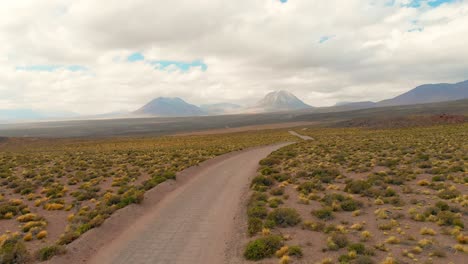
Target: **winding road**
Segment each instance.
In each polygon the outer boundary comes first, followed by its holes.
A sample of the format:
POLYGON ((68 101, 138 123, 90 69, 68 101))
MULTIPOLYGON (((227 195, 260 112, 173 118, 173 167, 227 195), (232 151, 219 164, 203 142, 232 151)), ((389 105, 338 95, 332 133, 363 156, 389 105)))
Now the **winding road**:
POLYGON ((99 250, 86 263, 138 264, 142 263, 162 264, 175 263, 179 264, 198 263, 210 264, 231 263, 225 258, 229 240, 236 235, 236 225, 235 219, 239 213, 243 211, 242 196, 249 185, 251 177, 255 176, 259 161, 272 152, 288 144, 280 144, 251 149, 237 153, 225 159, 220 160, 195 172, 187 182, 173 191, 158 203, 153 210, 143 217, 139 217, 132 223, 130 228, 99 250))

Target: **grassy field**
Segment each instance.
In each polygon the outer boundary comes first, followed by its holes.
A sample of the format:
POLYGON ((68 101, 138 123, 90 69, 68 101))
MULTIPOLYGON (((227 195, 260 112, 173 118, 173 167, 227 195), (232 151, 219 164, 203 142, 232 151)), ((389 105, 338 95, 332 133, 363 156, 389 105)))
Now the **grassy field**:
POLYGON ((167 180, 176 178, 177 172, 206 160, 225 153, 250 147, 294 140, 286 131, 278 130, 216 135, 146 138, 126 138, 89 140, 81 139, 10 139, 2 141, 0 156, 0 263, 22 263, 33 258, 44 260, 62 252, 63 246, 71 242, 87 231, 100 225, 115 211, 130 204, 141 203, 146 191, 167 180))
POLYGON ((300 133, 313 137, 314 141, 306 141, 291 145, 273 153, 261 162, 261 167, 251 184, 252 194, 248 203, 248 233, 251 238, 245 247, 244 258, 265 263, 426 263, 465 263, 468 251, 468 235, 465 230, 468 218, 468 124, 418 128, 392 129, 381 130, 348 128, 296 130, 300 133))

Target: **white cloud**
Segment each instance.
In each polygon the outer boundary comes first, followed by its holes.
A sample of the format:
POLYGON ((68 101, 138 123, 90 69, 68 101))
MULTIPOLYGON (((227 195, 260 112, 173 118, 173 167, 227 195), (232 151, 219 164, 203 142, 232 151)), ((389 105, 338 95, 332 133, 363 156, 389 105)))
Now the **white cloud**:
POLYGON ((308 0, 291 0, 284 4, 277 0, 250 1, 184 0, 160 1, 129 0, 95 1, 52 0, 48 1, 11 0, 0 2, 0 108, 28 108, 59 111, 73 111, 84 114, 101 113, 124 109, 133 110, 156 96, 179 96, 193 103, 210 103, 224 101, 251 103, 271 90, 286 89, 305 99, 307 103, 318 106, 333 104, 337 101, 385 99, 423 83, 460 81, 467 78, 468 66, 468 3, 460 1, 433 8, 424 3, 421 8, 401 8, 405 1, 397 1, 390 7, 387 0, 312 1, 308 0), (192 61, 201 60, 209 66, 206 72, 194 66, 187 72, 156 69, 143 61, 129 63, 125 58, 135 52, 141 52, 150 60, 192 61), (34 65, 83 65, 88 71, 71 71, 60 69, 51 72, 37 71, 17 71, 16 67, 34 65), (334 36, 323 44, 318 43, 323 36, 334 36), (423 31, 407 32, 419 26, 423 31))

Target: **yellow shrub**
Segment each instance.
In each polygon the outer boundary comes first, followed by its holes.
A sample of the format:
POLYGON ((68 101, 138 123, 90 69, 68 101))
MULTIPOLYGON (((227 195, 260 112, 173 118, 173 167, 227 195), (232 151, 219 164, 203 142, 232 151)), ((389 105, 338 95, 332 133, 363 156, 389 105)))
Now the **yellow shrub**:
POLYGON ((363 224, 361 223, 357 223, 353 224, 350 228, 354 230, 361 231, 363 228, 363 224))
POLYGON ((263 228, 262 231, 262 235, 265 236, 266 236, 270 235, 271 231, 270 233, 270 229, 266 228, 263 228))
POLYGON ((384 203, 384 201, 382 199, 378 198, 374 201, 375 206, 376 205, 383 205, 384 203))
POLYGON ((432 236, 436 235, 436 233, 433 229, 424 227, 420 230, 420 234, 423 235, 428 235, 432 236))
POLYGON ((279 258, 280 258, 287 254, 287 253, 289 249, 289 247, 288 246, 284 246, 282 247, 278 250, 276 251, 275 255, 279 258))
POLYGON ((28 213, 28 214, 23 215, 16 218, 16 220, 20 222, 24 222, 37 221, 39 218, 37 214, 32 213, 28 213))
POLYGON ((396 263, 398 262, 391 257, 389 256, 380 263, 382 264, 398 264, 396 263))
POLYGON ((457 241, 461 244, 467 244, 468 242, 468 236, 466 235, 461 234, 457 236, 457 241))
POLYGON ((468 246, 463 245, 459 244, 456 244, 453 248, 456 250, 461 252, 468 253, 468 246))
POLYGON ((418 241, 418 244, 419 246, 424 248, 425 247, 432 244, 432 241, 428 239, 422 239, 418 241))
POLYGON ((321 264, 332 264, 334 263, 332 258, 326 258, 322 260, 320 260, 322 261, 317 263, 321 264))
POLYGON ((386 210, 381 208, 382 209, 378 209, 374 211, 374 215, 375 214, 377 218, 382 219, 386 219, 388 218, 388 214, 387 214, 386 210))
POLYGON ((64 206, 63 204, 53 203, 48 204, 44 205, 44 209, 47 210, 61 210, 65 207, 64 206))
POLYGON ((23 201, 20 199, 10 199, 9 202, 11 205, 18 206, 23 204, 23 201))
POLYGON ((32 233, 28 232, 30 233, 25 234, 23 238, 24 241, 30 241, 34 238, 33 237, 32 233))
POLYGON ((417 246, 416 246, 412 248, 411 251, 411 252, 415 254, 419 254, 423 252, 421 251, 423 251, 421 247, 417 246))
POLYGON ((67 221, 70 222, 74 219, 74 214, 69 214, 67 217, 67 221))
POLYGON ((6 219, 12 219, 14 216, 15 215, 11 212, 9 212, 5 214, 4 217, 6 219))
POLYGON ((369 240, 372 236, 372 234, 368 231, 367 230, 362 232, 361 233, 361 240, 365 241, 369 240))
POLYGON ((424 180, 417 181, 419 182, 417 184, 421 186, 426 186, 430 185, 430 182, 428 180, 424 179, 424 180))
POLYGON ((41 231, 36 235, 37 239, 42 240, 40 239, 46 238, 48 234, 47 231, 43 230, 44 231, 41 231))
POLYGON ((400 243, 400 239, 394 236, 390 236, 385 242, 388 244, 398 244, 400 243))
POLYGON ((286 255, 282 256, 282 257, 279 262, 281 264, 288 264, 290 263, 290 259, 289 256, 286 255))
POLYGON ((357 216, 361 215, 361 210, 356 210, 352 212, 352 216, 356 217, 357 216))

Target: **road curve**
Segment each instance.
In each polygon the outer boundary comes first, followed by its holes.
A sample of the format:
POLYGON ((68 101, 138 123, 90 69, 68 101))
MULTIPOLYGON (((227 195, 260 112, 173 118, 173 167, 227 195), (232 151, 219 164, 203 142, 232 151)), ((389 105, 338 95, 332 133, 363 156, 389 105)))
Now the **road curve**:
POLYGON ((305 136, 298 133, 294 131, 289 131, 290 134, 298 137, 302 139, 307 141, 309 140, 313 140, 315 139, 309 136, 305 136))
POLYGON ((96 254, 89 259, 88 263, 138 264, 143 263, 161 264, 178 263, 176 264, 195 263, 214 264, 229 263, 225 256, 227 244, 237 230, 234 220, 241 206, 242 195, 248 187, 251 177, 255 176, 259 161, 272 152, 288 144, 281 144, 247 150, 215 163, 202 170, 196 172, 192 179, 169 194, 148 214, 131 223, 132 227, 124 232, 116 239, 109 242, 104 248, 97 250, 96 254))

